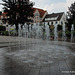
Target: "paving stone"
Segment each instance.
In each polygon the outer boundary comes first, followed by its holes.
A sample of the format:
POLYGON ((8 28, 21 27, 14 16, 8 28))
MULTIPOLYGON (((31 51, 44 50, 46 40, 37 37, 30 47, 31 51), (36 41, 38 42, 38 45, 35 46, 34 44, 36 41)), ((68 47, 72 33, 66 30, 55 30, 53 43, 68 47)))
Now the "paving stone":
POLYGON ((31 69, 28 75, 38 75, 40 70, 41 69, 31 69))
POLYGON ((6 37, 1 37, 0 35, 0 38, 3 38, 2 40, 0 39, 0 46, 9 46, 9 38, 11 42, 10 43, 10 47, 6 48, 7 47, 0 48, 0 75, 75 75, 75 73, 63 73, 63 71, 73 71, 71 70, 75 71, 75 57, 74 53, 75 51, 71 50, 72 49, 68 47, 72 46, 75 45, 75 44, 64 42, 54 42, 50 41, 49 43, 49 41, 47 42, 37 39, 38 40, 34 39, 30 39, 20 38, 16 39, 18 41, 16 41, 15 42, 15 38, 11 37, 12 38, 6 37), (27 63, 27 64, 23 62, 22 61, 26 60, 25 57, 24 56, 28 57, 28 59, 27 60, 31 60, 32 59, 36 61, 31 62, 33 61, 27 61, 27 63), (6 56, 6 53, 10 54, 8 55, 10 56, 6 56), (29 64, 33 64, 32 67, 30 66, 29 65, 29 64), (35 69, 33 66, 35 63, 35 69), (19 41, 20 39, 20 44, 18 43, 19 41), (28 53, 26 54, 23 53, 28 53), (23 59, 22 57, 23 55, 23 59), (12 54, 13 53, 15 54, 12 54), (21 53, 23 54, 20 54, 21 53), (38 65, 39 64, 41 65, 38 65), (42 67, 39 67, 40 66, 42 67))

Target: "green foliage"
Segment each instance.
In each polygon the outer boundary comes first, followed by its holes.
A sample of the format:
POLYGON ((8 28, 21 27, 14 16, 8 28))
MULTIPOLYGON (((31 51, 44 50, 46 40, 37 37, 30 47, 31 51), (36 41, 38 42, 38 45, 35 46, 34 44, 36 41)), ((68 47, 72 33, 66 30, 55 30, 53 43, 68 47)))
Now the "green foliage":
POLYGON ((71 36, 71 32, 70 31, 66 31, 66 36, 69 37, 71 36))
POLYGON ((73 20, 73 24, 75 25, 75 20, 73 20))
POLYGON ((57 30, 58 28, 58 31, 62 30, 62 25, 58 25, 57 30))
POLYGON ((5 30, 4 35, 9 35, 8 31, 6 31, 5 30))
POLYGON ((0 35, 4 35, 8 36, 9 35, 8 31, 0 31, 0 35))
POLYGON ((62 37, 62 32, 58 32, 58 36, 61 37, 62 37))
POLYGON ((74 27, 74 31, 75 29, 75 18, 73 21, 74 27))
POLYGON ((75 2, 73 3, 72 3, 68 10, 69 10, 67 13, 67 22, 69 22, 65 25, 67 25, 69 32, 71 29, 71 25, 74 24, 75 24, 75 2))
POLYGON ((40 26, 44 26, 44 24, 40 24, 40 26))
POLYGON ((6 27, 1 25, 0 26, 0 31, 5 31, 6 29, 6 27))
POLYGON ((50 36, 53 37, 54 37, 54 33, 50 33, 50 36))
POLYGON ((18 29, 18 23, 23 24, 26 22, 30 22, 33 21, 29 18, 34 16, 33 15, 34 9, 32 9, 34 4, 34 3, 28 0, 3 0, 4 5, 3 3, 4 7, 3 10, 4 8, 4 12, 7 12, 7 17, 9 18, 5 19, 10 23, 8 24, 15 24, 16 26, 17 31, 18 29))
POLYGON ((73 31, 73 34, 75 34, 75 31, 73 31))

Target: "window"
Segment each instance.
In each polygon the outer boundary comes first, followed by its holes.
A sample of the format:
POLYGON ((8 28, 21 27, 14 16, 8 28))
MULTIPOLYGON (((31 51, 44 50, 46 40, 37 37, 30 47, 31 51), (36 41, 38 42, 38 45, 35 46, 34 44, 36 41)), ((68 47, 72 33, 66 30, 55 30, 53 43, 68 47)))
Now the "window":
POLYGON ((39 14, 37 13, 35 13, 35 16, 39 16, 39 14))

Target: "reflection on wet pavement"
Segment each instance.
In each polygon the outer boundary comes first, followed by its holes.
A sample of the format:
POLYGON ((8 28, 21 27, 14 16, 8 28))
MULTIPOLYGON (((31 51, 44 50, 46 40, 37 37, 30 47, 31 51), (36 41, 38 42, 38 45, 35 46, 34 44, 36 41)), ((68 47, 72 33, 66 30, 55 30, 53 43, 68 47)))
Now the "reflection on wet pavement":
MULTIPOLYGON (((6 48, 4 47, 5 48, 0 48, 0 75, 74 75, 75 73, 69 73, 65 74, 61 72, 64 71, 75 71, 75 51, 74 49, 75 45, 73 44, 60 42, 56 42, 42 41, 44 40, 39 41, 35 40, 34 41, 30 40, 32 41, 22 41, 14 42, 10 43, 12 42, 6 44, 8 46, 6 48), (35 74, 34 72, 35 70, 35 74)), ((6 45, 4 44, 6 43, 1 43, 3 44, 0 44, 1 46, 4 45, 6 45)))

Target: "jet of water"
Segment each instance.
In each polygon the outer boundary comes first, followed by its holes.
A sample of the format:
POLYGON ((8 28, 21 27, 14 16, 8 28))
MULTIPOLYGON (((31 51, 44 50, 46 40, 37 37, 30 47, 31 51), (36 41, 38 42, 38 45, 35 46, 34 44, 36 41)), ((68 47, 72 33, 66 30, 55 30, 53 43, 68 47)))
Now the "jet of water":
POLYGON ((72 23, 71 32, 71 43, 74 39, 73 34, 74 29, 74 25, 72 23))

